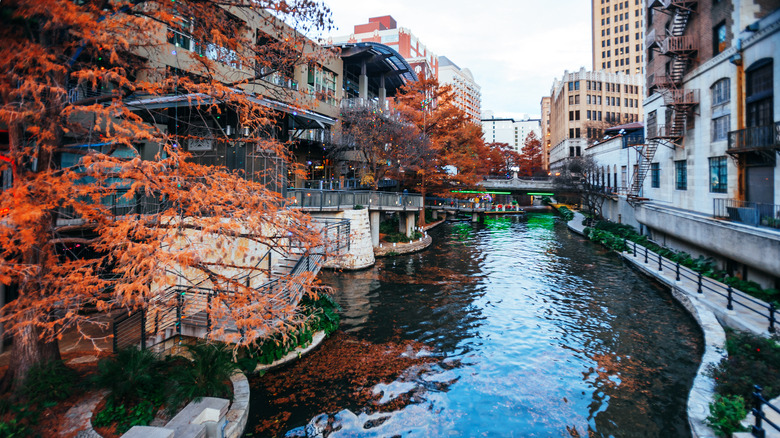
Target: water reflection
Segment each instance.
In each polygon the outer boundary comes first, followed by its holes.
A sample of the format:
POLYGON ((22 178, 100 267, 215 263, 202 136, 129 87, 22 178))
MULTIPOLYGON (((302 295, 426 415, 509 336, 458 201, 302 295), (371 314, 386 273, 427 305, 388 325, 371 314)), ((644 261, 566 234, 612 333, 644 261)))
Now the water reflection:
MULTIPOLYGON (((573 436, 679 436, 688 434, 684 403, 701 354, 701 336, 692 319, 672 301, 668 293, 623 265, 617 257, 569 233, 549 214, 529 214, 527 218, 492 216, 483 224, 451 223, 432 232, 436 243, 424 253, 382 260, 374 268, 356 273, 324 273, 323 282, 334 286, 344 311, 343 331, 372 346, 365 351, 404 351, 407 362, 389 361, 396 373, 360 380, 369 387, 362 397, 341 397, 336 404, 315 399, 280 404, 265 380, 294 391, 308 362, 316 362, 325 368, 341 369, 346 355, 353 361, 370 361, 372 356, 352 355, 339 350, 347 340, 322 345, 316 356, 303 358, 300 364, 269 374, 253 383, 252 422, 289 412, 280 429, 301 436, 319 433, 332 436, 573 436)), ((328 400, 330 394, 354 391, 355 382, 329 382, 316 389, 328 400)))

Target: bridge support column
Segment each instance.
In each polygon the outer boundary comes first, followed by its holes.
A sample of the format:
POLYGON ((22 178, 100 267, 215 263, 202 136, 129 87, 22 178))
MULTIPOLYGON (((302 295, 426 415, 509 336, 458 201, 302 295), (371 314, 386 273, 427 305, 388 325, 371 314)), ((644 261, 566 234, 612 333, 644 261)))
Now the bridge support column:
POLYGON ((411 211, 413 212, 399 213, 399 232, 408 236, 411 236, 415 223, 415 212, 411 211))
POLYGON ((473 213, 472 214, 472 220, 470 220, 474 223, 478 223, 479 221, 479 214, 475 212, 473 213))
POLYGON ((381 211, 370 211, 369 214, 370 229, 372 246, 376 247, 379 246, 379 237, 380 221, 380 217, 381 211))
POLYGON ((432 219, 434 220, 438 220, 438 212, 439 211, 431 209, 432 219))

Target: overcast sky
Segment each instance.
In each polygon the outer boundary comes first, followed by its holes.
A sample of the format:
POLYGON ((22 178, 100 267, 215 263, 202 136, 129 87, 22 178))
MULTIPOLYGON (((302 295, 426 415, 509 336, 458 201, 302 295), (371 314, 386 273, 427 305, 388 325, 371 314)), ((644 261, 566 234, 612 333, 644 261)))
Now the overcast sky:
POLYGON ((540 114, 540 97, 548 95, 554 78, 561 78, 564 70, 575 71, 582 67, 591 70, 590 0, 488 0, 484 2, 457 0, 324 0, 331 10, 335 28, 333 35, 351 34, 355 24, 367 23, 369 17, 392 15, 399 27, 409 28, 428 49, 439 56, 446 56, 461 68, 469 68, 480 86, 482 95, 482 110, 493 110, 497 115, 540 114))

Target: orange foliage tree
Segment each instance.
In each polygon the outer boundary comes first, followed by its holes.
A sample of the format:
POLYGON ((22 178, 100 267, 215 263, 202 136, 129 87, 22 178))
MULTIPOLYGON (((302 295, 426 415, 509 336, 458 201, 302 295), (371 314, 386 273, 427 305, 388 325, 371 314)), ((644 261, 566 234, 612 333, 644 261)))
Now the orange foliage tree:
MULTIPOLYGON (((418 81, 405 85, 397 97, 399 109, 407 120, 415 125, 426 141, 417 143, 421 148, 419 153, 409 155, 406 179, 424 197, 429 193, 446 195, 454 187, 464 188, 473 186, 485 169, 480 159, 487 151, 484 144, 481 127, 467 122, 465 113, 455 106, 452 88, 448 85, 439 85, 435 78, 424 78, 418 81)), ((420 215, 419 224, 424 226, 424 210, 420 215)))
MULTIPOLYGON (((266 249, 281 249, 295 240, 308 249, 320 244, 306 215, 283 207, 285 202, 272 186, 258 183, 260 175, 228 170, 225 166, 197 164, 183 148, 206 142, 238 143, 228 136, 220 117, 242 127, 246 136, 241 139, 254 155, 283 160, 290 158, 285 145, 262 134, 278 130, 276 118, 262 98, 271 94, 305 102, 305 96, 295 96, 263 79, 288 74, 295 65, 311 61, 311 43, 282 22, 294 23, 306 32, 328 27, 328 10, 312 0, 274 0, 188 1, 150 0, 82 2, 63 0, 10 0, 0 3, 3 24, 0 28, 2 71, 0 78, 0 129, 8 131, 8 142, 0 141, 0 156, 5 183, 0 198, 0 282, 17 290, 18 297, 1 308, 0 321, 14 339, 14 354, 4 383, 20 388, 31 365, 59 357, 57 341, 69 329, 89 338, 90 325, 105 323, 105 315, 167 305, 159 301, 160 291, 191 278, 208 285, 213 293, 212 321, 231 321, 245 336, 235 337, 217 327, 214 337, 249 344, 259 335, 295 322, 296 312, 293 303, 254 285, 271 274, 268 267, 258 263, 266 249), (195 125, 211 127, 206 131, 186 128, 195 125)), ((304 278, 287 278, 283 281, 302 283, 304 278)), ((263 175, 266 181, 281 177, 277 174, 263 175)))
POLYGON ((544 174, 542 159, 542 148, 540 140, 532 130, 527 136, 525 140, 524 145, 521 151, 520 159, 518 163, 519 170, 518 172, 519 176, 528 177, 539 176, 544 174))
POLYGON ((487 167, 485 174, 489 175, 510 175, 514 168, 518 168, 523 157, 507 143, 495 142, 486 144, 487 152, 485 163, 487 167))

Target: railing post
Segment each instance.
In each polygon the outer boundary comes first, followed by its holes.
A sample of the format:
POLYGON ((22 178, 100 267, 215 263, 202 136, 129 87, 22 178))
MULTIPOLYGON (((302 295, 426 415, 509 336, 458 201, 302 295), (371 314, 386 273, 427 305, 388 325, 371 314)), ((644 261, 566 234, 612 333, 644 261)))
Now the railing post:
POLYGON ((113 352, 115 353, 117 352, 118 344, 118 338, 117 321, 115 318, 112 322, 112 330, 113 338, 112 342, 113 346, 113 352))
POLYGON ((628 251, 627 239, 625 238, 623 238, 623 251, 628 251))
POLYGON ((207 307, 206 311, 207 311, 206 315, 207 319, 206 323, 207 327, 207 333, 206 331, 207 338, 209 337, 211 329, 211 312, 212 292, 208 290, 207 295, 207 307))
POLYGON ((762 426, 762 420, 761 416, 762 414, 762 410, 763 398, 761 393, 762 389, 759 385, 755 385, 753 395, 754 406, 752 410, 755 419, 755 423, 752 427, 751 434, 755 437, 761 438, 765 438, 766 433, 762 426))
POLYGON ((644 247, 644 260, 645 258, 644 263, 647 264, 648 262, 648 251, 647 247, 644 247))
POLYGON ((634 240, 633 245, 633 256, 636 257, 636 243, 634 240))
POLYGON ((676 264, 676 281, 680 282, 680 265, 679 260, 676 264))
POLYGON ((703 293, 702 286, 702 273, 700 272, 698 272, 698 280, 697 293, 701 294, 703 293))
POLYGON ((144 350, 146 349, 146 313, 145 309, 142 309, 141 312, 140 326, 141 338, 141 349, 144 350))
POLYGON ((180 336, 182 331, 181 325, 182 313, 182 305, 183 297, 182 299, 183 292, 179 292, 178 294, 177 292, 177 299, 176 316, 177 320, 176 324, 178 332, 180 336))
POLYGON ((729 285, 728 288, 727 293, 728 291, 728 300, 727 309, 729 310, 733 310, 733 303, 732 305, 733 299, 733 290, 731 285, 729 285))
POLYGON ((775 320, 776 305, 774 303, 770 303, 769 308, 769 327, 768 331, 771 333, 775 333, 776 330, 775 327, 776 318, 775 320))
POLYGON ((662 271, 662 257, 660 253, 658 255, 658 270, 659 272, 662 271))

